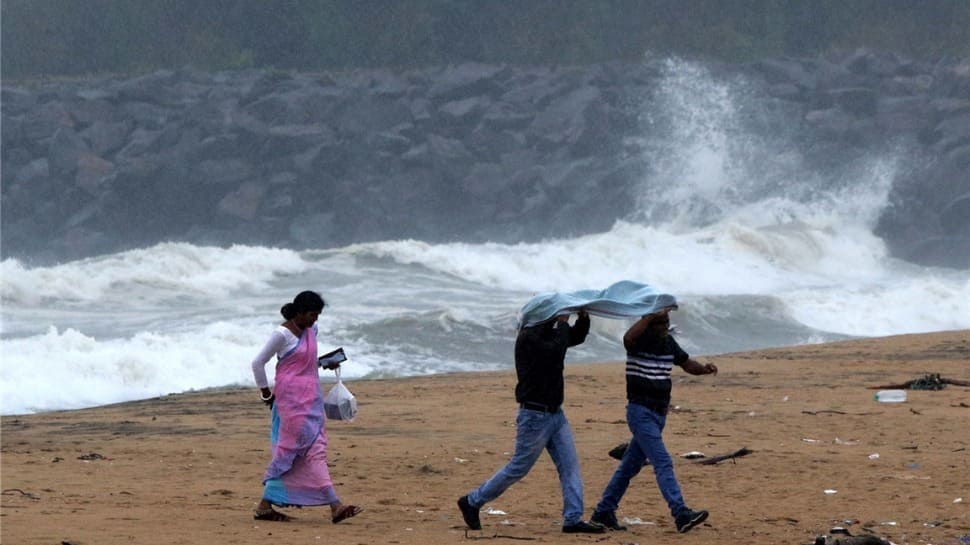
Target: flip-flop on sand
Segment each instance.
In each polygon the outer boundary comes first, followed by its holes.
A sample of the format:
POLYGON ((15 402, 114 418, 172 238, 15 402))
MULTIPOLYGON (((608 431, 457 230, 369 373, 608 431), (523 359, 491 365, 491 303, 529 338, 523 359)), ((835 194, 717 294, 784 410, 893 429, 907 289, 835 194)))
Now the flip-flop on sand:
POLYGON ((256 520, 283 522, 288 522, 295 519, 294 518, 270 508, 269 510, 263 511, 255 511, 253 518, 256 520))
POLYGON ((363 511, 363 508, 353 505, 348 505, 343 507, 335 513, 332 519, 332 523, 336 524, 344 520, 355 516, 363 511))

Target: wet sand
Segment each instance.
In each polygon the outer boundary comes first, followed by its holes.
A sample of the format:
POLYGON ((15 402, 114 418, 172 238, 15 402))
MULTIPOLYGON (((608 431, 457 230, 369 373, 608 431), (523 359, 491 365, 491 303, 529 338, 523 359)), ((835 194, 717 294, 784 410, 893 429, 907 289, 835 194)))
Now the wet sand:
MULTIPOLYGON (((341 500, 365 507, 363 514, 334 526, 327 507, 284 510, 298 519, 288 523, 257 522, 252 519, 268 454, 268 413, 255 388, 192 393, 89 409, 2 418, 0 540, 9 545, 218 544, 313 543, 422 545, 484 539, 498 543, 717 543, 806 544, 835 526, 847 526, 855 534, 873 532, 898 544, 957 544, 970 533, 970 387, 950 386, 941 391, 909 391, 905 404, 876 403, 869 387, 909 381, 931 373, 970 383, 970 330, 782 348, 701 358, 719 365, 719 376, 693 377, 675 369, 674 404, 664 436, 688 505, 712 512, 707 522, 686 535, 677 534, 649 468, 635 478, 617 514, 633 522, 628 531, 596 536, 561 534, 561 496, 553 463, 544 455, 529 475, 482 511, 484 531, 466 531, 454 501, 486 479, 509 458, 515 435, 514 371, 347 382, 358 398, 360 413, 354 422, 328 422, 331 470, 341 500), (749 455, 705 466, 678 455, 698 450, 710 457, 745 448, 749 455)), ((617 463, 606 453, 630 436, 624 420, 624 364, 567 365, 566 412, 575 433, 583 472, 588 516, 617 463)))

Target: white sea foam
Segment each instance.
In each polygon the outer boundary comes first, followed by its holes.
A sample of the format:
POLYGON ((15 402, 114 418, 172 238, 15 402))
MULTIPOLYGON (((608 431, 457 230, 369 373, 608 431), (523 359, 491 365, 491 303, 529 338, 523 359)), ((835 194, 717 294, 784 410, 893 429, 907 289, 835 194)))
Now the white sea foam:
MULTIPOLYGON (((677 295, 682 305, 674 319, 685 333, 677 337, 690 351, 700 354, 776 345, 821 342, 843 336, 870 336, 970 328, 970 272, 919 267, 890 258, 873 228, 886 203, 899 153, 867 157, 828 178, 805 170, 799 151, 775 128, 757 127, 763 109, 746 101, 744 81, 722 82, 688 64, 673 62, 666 82, 644 101, 654 102, 637 145, 650 169, 637 186, 641 197, 638 213, 602 233, 534 243, 436 244, 411 240, 384 241, 324 250, 298 251, 248 246, 220 248, 171 243, 48 267, 30 267, 11 259, 0 262, 0 359, 0 414, 83 407, 203 388, 253 384, 249 362, 280 318, 279 307, 304 288, 320 290, 329 303, 320 320, 321 350, 343 346, 349 358, 342 375, 346 379, 509 368, 517 309, 533 294, 544 291, 601 288, 624 278, 649 283, 677 295)), ((569 352, 569 361, 602 361, 622 358, 623 322, 594 319, 592 338, 569 352)))
MULTIPOLYGON (((49 291, 41 298, 12 297, 3 301, 4 337, 0 342, 3 414, 80 407, 209 387, 253 384, 248 363, 279 319, 278 308, 299 290, 309 287, 321 290, 331 305, 321 318, 321 348, 344 346, 351 357, 344 374, 347 379, 497 368, 510 365, 515 311, 533 292, 604 286, 622 277, 653 282, 680 296, 683 306, 675 320, 685 324, 685 344, 703 352, 707 336, 714 340, 741 317, 743 324, 729 335, 741 346, 760 346, 766 338, 759 318, 801 324, 784 342, 795 343, 826 340, 813 331, 865 336, 970 328, 970 276, 966 272, 921 268, 886 258, 877 239, 861 235, 845 241, 834 231, 797 224, 756 228, 733 223, 679 234, 623 222, 608 233, 537 244, 427 244, 409 241, 375 243, 325 252, 288 253, 279 266, 260 265, 265 281, 236 283, 231 290, 197 289, 211 273, 277 253, 266 248, 192 248, 199 259, 212 265, 167 280, 164 297, 157 296, 158 283, 143 282, 145 262, 171 254, 170 244, 138 251, 134 260, 121 253, 102 263, 103 274, 124 287, 130 308, 113 288, 78 305, 75 290, 49 291), (778 307, 752 306, 753 297, 769 297, 778 307), (353 277, 354 263, 380 258, 380 267, 366 262, 353 277), (219 301, 213 294, 232 292, 219 301)), ((621 354, 616 341, 623 325, 610 323, 594 328, 605 341, 572 351, 573 359, 617 359, 621 354)), ((3 271, 16 270, 22 287, 58 272, 6 263, 3 271)), ((58 271, 75 271, 79 280, 92 263, 59 265, 58 271)))
POLYGON ((298 253, 291 250, 251 247, 213 248, 181 243, 162 243, 151 248, 86 259, 50 267, 29 268, 12 259, 0 261, 0 272, 3 282, 0 292, 5 304, 19 304, 36 305, 45 300, 88 302, 92 301, 125 303, 131 301, 131 290, 137 290, 144 301, 166 301, 187 297, 224 298, 235 290, 258 290, 276 275, 299 273, 307 268, 298 253))

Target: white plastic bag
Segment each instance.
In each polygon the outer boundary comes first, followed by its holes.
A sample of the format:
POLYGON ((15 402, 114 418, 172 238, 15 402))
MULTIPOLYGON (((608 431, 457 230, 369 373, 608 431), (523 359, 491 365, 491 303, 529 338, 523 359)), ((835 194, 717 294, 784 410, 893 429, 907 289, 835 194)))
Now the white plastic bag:
POLYGON ((335 369, 337 381, 324 397, 324 407, 327 418, 334 420, 352 421, 357 413, 357 402, 355 397, 343 383, 340 376, 340 368, 335 369))

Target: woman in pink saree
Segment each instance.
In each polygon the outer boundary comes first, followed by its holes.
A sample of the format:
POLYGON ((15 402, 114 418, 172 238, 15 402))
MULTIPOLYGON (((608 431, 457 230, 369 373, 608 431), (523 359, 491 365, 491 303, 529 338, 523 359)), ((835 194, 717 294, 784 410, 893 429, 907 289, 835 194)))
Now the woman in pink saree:
POLYGON ((277 511, 273 507, 330 505, 332 523, 337 523, 361 513, 362 508, 341 503, 333 486, 327 463, 327 438, 325 430, 324 407, 317 366, 317 320, 325 305, 319 294, 304 290, 293 301, 283 306, 281 312, 286 321, 275 329, 267 343, 252 362, 255 381, 261 392, 261 400, 272 408, 271 442, 272 458, 263 477, 264 491, 253 518, 259 520, 288 522, 292 517, 277 511), (270 390, 264 366, 275 355, 277 359, 274 392, 270 390))

